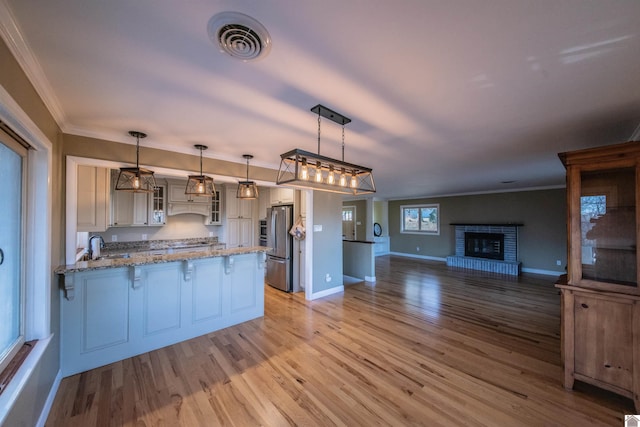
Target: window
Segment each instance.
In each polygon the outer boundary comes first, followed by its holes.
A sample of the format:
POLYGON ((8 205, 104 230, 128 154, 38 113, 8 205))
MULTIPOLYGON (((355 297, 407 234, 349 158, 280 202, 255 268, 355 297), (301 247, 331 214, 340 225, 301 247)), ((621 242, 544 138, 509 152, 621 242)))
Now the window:
POLYGON ((24 343, 24 297, 23 256, 24 198, 23 194, 24 184, 24 160, 27 150, 15 143, 0 133, 0 180, 2 184, 0 188, 0 221, 0 373, 24 343))
POLYGON ((424 234, 439 235, 439 204, 430 204, 428 205, 404 205, 400 207, 401 211, 401 233, 416 234, 424 234))

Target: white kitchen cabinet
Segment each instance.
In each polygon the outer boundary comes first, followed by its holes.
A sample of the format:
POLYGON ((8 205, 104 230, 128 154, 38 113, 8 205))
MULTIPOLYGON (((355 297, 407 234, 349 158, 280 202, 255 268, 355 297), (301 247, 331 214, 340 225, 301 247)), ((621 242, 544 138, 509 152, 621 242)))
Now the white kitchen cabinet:
POLYGON ((267 209, 270 205, 270 188, 266 187, 262 187, 259 189, 258 208, 258 219, 266 219, 267 209))
POLYGON ((252 218, 253 200, 241 199, 237 198, 237 187, 226 186, 225 189, 225 196, 226 214, 227 218, 252 218))
POLYGON ((102 232, 107 230, 109 219, 109 184, 110 182, 109 169, 91 166, 79 165, 77 172, 77 231, 82 232, 102 232))
POLYGON ((225 187, 226 223, 226 238, 227 248, 246 247, 253 245, 253 224, 252 220, 253 200, 243 200, 236 197, 237 187, 225 187))
POLYGON ((270 200, 270 206, 285 204, 293 204, 294 200, 294 190, 290 188, 282 187, 272 187, 269 192, 270 200))
POLYGON ((111 206, 111 226, 117 227, 128 226, 143 226, 148 224, 149 208, 149 193, 136 193, 125 191, 117 191, 113 190, 111 197, 112 201, 111 206))
POLYGON ((148 225, 164 225, 166 222, 167 209, 166 194, 167 190, 165 184, 161 184, 156 186, 153 194, 149 196, 150 201, 149 214, 148 225))
POLYGON ((253 224, 251 218, 227 218, 227 248, 248 247, 253 245, 253 224))
POLYGON ((186 185, 186 181, 183 182, 169 183, 169 203, 186 203, 205 204, 209 204, 211 197, 189 195, 185 194, 186 185))
POLYGON ((205 225, 222 225, 222 209, 221 191, 217 190, 216 189, 214 197, 211 198, 211 202, 208 215, 205 219, 205 225))
POLYGON ((149 193, 143 192, 138 193, 127 191, 119 191, 115 190, 115 185, 119 172, 118 170, 111 170, 111 213, 110 226, 114 227, 133 226, 143 226, 148 225, 149 221, 150 200, 149 193))

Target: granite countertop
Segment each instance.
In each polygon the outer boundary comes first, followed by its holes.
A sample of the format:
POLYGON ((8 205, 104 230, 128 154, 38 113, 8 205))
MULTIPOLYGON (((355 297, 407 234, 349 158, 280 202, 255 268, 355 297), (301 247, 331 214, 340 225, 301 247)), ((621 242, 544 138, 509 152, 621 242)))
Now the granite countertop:
POLYGON ((252 253, 269 252, 271 248, 260 246, 247 247, 228 249, 215 249, 215 245, 202 247, 184 248, 179 251, 160 253, 153 253, 154 251, 148 251, 132 252, 128 254, 128 257, 113 255, 106 256, 102 259, 87 261, 80 261, 74 264, 59 266, 55 271, 56 274, 63 274, 94 270, 162 263, 187 260, 248 254, 252 253))

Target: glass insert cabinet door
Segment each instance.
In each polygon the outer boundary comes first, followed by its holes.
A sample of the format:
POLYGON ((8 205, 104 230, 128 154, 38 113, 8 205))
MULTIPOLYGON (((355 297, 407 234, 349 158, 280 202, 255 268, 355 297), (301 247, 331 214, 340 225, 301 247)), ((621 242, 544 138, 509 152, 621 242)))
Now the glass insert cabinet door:
POLYGON ((23 202, 23 157, 25 153, 20 150, 15 150, 3 143, 0 135, 0 191, 0 247, 0 372, 21 343, 22 337, 22 303, 21 299, 22 287, 21 267, 22 263, 22 210, 23 202))
POLYGON ((585 171, 580 172, 579 228, 581 276, 583 280, 608 283, 628 287, 637 287, 637 253, 636 240, 637 236, 636 211, 636 170, 633 166, 620 168, 585 171))

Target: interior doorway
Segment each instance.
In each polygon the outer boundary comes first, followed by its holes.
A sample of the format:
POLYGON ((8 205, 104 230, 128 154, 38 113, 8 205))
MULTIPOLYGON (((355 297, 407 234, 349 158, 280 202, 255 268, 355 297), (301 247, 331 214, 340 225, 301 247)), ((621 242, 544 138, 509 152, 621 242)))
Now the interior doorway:
POLYGON ((355 220, 356 216, 356 206, 343 206, 342 211, 342 231, 343 239, 348 240, 356 240, 357 237, 356 234, 355 220))

